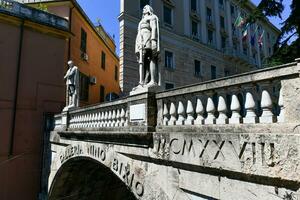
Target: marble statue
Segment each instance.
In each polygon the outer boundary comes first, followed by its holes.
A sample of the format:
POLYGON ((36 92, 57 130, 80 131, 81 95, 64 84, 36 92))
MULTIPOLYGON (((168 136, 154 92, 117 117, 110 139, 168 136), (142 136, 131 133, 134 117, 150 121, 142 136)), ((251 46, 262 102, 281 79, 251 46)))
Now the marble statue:
POLYGON ((141 20, 138 26, 138 33, 136 38, 135 51, 139 65, 139 84, 134 90, 142 87, 147 87, 147 88, 159 85, 158 84, 158 59, 160 51, 159 26, 159 21, 157 16, 153 13, 153 9, 147 4, 143 9, 143 15, 141 20))
POLYGON ((78 107, 79 103, 78 95, 79 95, 78 89, 79 87, 79 72, 78 68, 74 65, 73 61, 69 60, 68 63, 69 68, 64 77, 65 81, 66 79, 67 93, 67 99, 66 106, 64 110, 68 110, 70 108, 74 107, 78 107))

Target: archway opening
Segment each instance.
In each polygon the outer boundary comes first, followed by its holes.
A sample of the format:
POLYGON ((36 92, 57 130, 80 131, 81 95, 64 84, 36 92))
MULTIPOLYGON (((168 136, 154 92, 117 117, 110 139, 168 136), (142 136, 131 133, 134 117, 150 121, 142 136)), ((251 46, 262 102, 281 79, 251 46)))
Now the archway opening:
POLYGON ((52 184, 49 196, 49 200, 74 200, 76 199, 85 200, 137 200, 128 188, 110 169, 95 161, 90 159, 78 158, 73 158, 66 162, 59 170, 52 184))

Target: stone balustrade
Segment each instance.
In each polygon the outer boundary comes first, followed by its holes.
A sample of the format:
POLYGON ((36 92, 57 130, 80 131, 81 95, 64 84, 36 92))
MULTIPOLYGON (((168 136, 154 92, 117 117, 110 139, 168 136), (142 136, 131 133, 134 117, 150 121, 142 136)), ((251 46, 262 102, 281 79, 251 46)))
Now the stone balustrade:
POLYGON ((106 103, 96 106, 87 107, 69 111, 68 116, 69 114, 68 121, 68 130, 93 129, 102 128, 123 127, 128 126, 128 116, 127 101, 118 101, 111 103, 106 103))
POLYGON ((157 126, 181 126, 183 125, 196 126, 236 124, 261 124, 284 123, 300 123, 299 103, 300 94, 298 94, 300 83, 299 73, 300 67, 299 60, 296 62, 271 68, 264 69, 242 74, 183 87, 162 92, 133 95, 117 101, 83 108, 77 108, 61 114, 55 118, 55 130, 77 130, 96 129, 120 127, 129 127, 132 132, 132 127, 138 127, 136 131, 154 131, 157 126))
POLYGON ((297 109, 294 105, 298 104, 296 100, 297 96, 297 84, 299 84, 299 63, 292 63, 285 65, 251 72, 230 77, 206 82, 199 84, 184 87, 156 94, 157 104, 160 109, 158 109, 158 118, 157 124, 162 126, 195 125, 230 124, 280 123, 286 122, 290 124, 299 120, 295 113, 297 109))

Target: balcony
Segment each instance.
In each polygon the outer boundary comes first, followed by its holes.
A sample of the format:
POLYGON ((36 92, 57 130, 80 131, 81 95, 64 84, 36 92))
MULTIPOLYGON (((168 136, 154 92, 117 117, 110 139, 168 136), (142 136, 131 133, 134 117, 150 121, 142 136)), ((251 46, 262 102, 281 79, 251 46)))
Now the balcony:
POLYGON ((3 13, 30 20, 39 23, 51 26, 62 29, 67 30, 69 29, 69 24, 67 20, 65 19, 49 13, 36 9, 14 1, 8 0, 0 0, 0 13, 3 13))
POLYGON ((230 60, 243 64, 247 64, 253 66, 251 65, 256 65, 256 63, 255 59, 244 54, 239 52, 231 47, 226 46, 228 47, 223 48, 224 57, 230 60))

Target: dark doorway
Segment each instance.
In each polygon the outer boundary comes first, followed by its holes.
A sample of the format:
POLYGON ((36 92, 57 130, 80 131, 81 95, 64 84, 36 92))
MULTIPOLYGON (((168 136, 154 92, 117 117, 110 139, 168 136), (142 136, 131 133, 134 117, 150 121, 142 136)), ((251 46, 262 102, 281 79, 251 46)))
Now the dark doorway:
POLYGON ((49 196, 49 200, 116 200, 137 200, 134 196, 123 182, 112 172, 108 168, 97 162, 89 159, 78 158, 74 158, 68 161, 61 167, 56 176, 52 184, 49 196))

